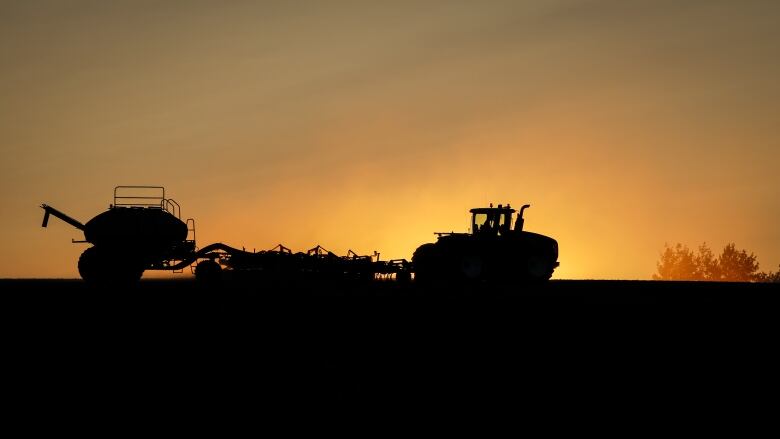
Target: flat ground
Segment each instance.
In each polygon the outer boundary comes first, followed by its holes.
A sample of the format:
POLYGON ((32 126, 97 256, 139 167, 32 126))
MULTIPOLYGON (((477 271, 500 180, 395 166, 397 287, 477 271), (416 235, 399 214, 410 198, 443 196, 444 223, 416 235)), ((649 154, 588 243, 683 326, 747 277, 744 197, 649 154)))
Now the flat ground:
POLYGON ((518 404, 591 404, 595 394, 624 404, 666 395, 668 404, 680 403, 672 394, 704 401, 720 401, 728 394, 778 388, 776 354, 780 284, 613 281, 555 281, 531 287, 478 285, 442 286, 431 288, 383 282, 365 284, 336 282, 231 282, 209 287, 190 281, 145 280, 130 289, 90 288, 78 280, 0 280, 0 307, 4 328, 4 359, 12 395, 29 404, 70 398, 74 391, 88 395, 96 402, 143 396, 152 406, 173 399, 209 404, 218 401, 234 401, 237 392, 259 405, 389 404, 422 408, 435 404, 488 404, 508 398, 518 404))

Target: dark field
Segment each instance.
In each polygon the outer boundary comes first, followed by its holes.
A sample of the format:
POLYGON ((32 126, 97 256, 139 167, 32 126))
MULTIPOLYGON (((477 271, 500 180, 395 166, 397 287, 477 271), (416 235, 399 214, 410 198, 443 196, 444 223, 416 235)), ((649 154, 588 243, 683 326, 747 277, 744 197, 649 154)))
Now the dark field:
POLYGON ((67 404, 74 394, 113 404, 141 398, 151 407, 188 403, 236 405, 236 410, 264 407, 372 407, 378 404, 421 410, 440 405, 483 406, 507 400, 515 406, 532 410, 564 404, 592 404, 605 397, 624 409, 662 396, 669 405, 696 403, 719 404, 753 391, 777 389, 777 313, 780 302, 780 285, 633 281, 557 281, 526 288, 477 285, 428 289, 389 282, 359 283, 310 282, 284 283, 229 282, 210 288, 188 281, 145 280, 133 288, 113 290, 90 288, 76 280, 1 280, 5 371, 11 394, 24 404, 67 404))

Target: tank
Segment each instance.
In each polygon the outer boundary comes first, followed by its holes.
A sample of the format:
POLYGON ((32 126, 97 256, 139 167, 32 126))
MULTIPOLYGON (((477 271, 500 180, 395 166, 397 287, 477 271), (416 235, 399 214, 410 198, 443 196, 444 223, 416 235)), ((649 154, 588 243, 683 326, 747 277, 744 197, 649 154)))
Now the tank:
POLYGON ((160 208, 111 206, 107 211, 96 216, 85 224, 84 229, 85 240, 96 246, 105 247, 135 248, 151 252, 161 251, 183 241, 187 238, 188 230, 186 223, 170 213, 160 208))

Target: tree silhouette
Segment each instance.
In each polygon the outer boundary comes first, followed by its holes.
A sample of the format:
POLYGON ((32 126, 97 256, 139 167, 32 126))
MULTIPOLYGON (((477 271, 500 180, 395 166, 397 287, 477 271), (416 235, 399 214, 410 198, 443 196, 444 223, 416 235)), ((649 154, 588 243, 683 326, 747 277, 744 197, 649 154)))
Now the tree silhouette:
POLYGON ((678 243, 673 247, 669 247, 667 243, 657 264, 657 274, 652 275, 654 280, 698 280, 748 282, 754 281, 767 282, 780 281, 780 269, 775 273, 770 273, 759 272, 759 264, 755 255, 744 250, 737 250, 734 243, 727 244, 717 259, 710 248, 704 243, 698 247, 697 252, 692 251, 686 246, 678 243))
POLYGON ((778 267, 778 271, 774 272, 762 272, 757 275, 758 281, 763 282, 769 282, 780 283, 780 264, 778 267))
POLYGON ((660 280, 701 280, 701 275, 696 262, 696 257, 688 247, 679 243, 672 247, 665 245, 665 249, 657 265, 658 275, 653 275, 653 279, 660 280))
POLYGON ((730 243, 725 247, 718 259, 719 280, 728 281, 736 281, 745 282, 758 280, 758 273, 759 265, 754 254, 748 255, 745 250, 737 251, 734 244, 730 243))
POLYGON ((705 242, 700 245, 698 249, 698 253, 696 256, 695 261, 700 278, 697 280, 715 280, 719 279, 720 273, 719 264, 712 251, 705 242))

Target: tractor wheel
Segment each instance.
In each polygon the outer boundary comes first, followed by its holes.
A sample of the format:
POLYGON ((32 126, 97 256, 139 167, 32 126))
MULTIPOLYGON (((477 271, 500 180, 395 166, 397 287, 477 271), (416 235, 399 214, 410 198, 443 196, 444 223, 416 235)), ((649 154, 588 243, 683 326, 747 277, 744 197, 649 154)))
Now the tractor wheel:
POLYGON ((531 258, 527 264, 527 275, 529 280, 536 282, 543 282, 548 281, 552 277, 553 271, 550 267, 550 264, 544 260, 539 258, 531 258))
POLYGON ((412 275, 411 277, 411 272, 407 271, 402 271, 397 273, 396 274, 396 282, 400 284, 406 285, 410 283, 411 281, 412 275))
POLYGON ((482 258, 476 255, 466 255, 461 258, 460 265, 460 274, 467 280, 477 280, 481 278, 483 274, 483 263, 482 258))
POLYGON ((219 282, 221 280, 222 270, 221 266, 216 262, 212 260, 205 260, 197 263, 195 270, 195 277, 197 281, 207 284, 211 284, 219 282))
POLYGON ((440 256, 435 244, 431 243, 427 243, 422 245, 416 249, 412 257, 412 265, 414 274, 415 282, 422 284, 428 284, 435 280, 440 273, 440 264, 441 266, 440 256))

